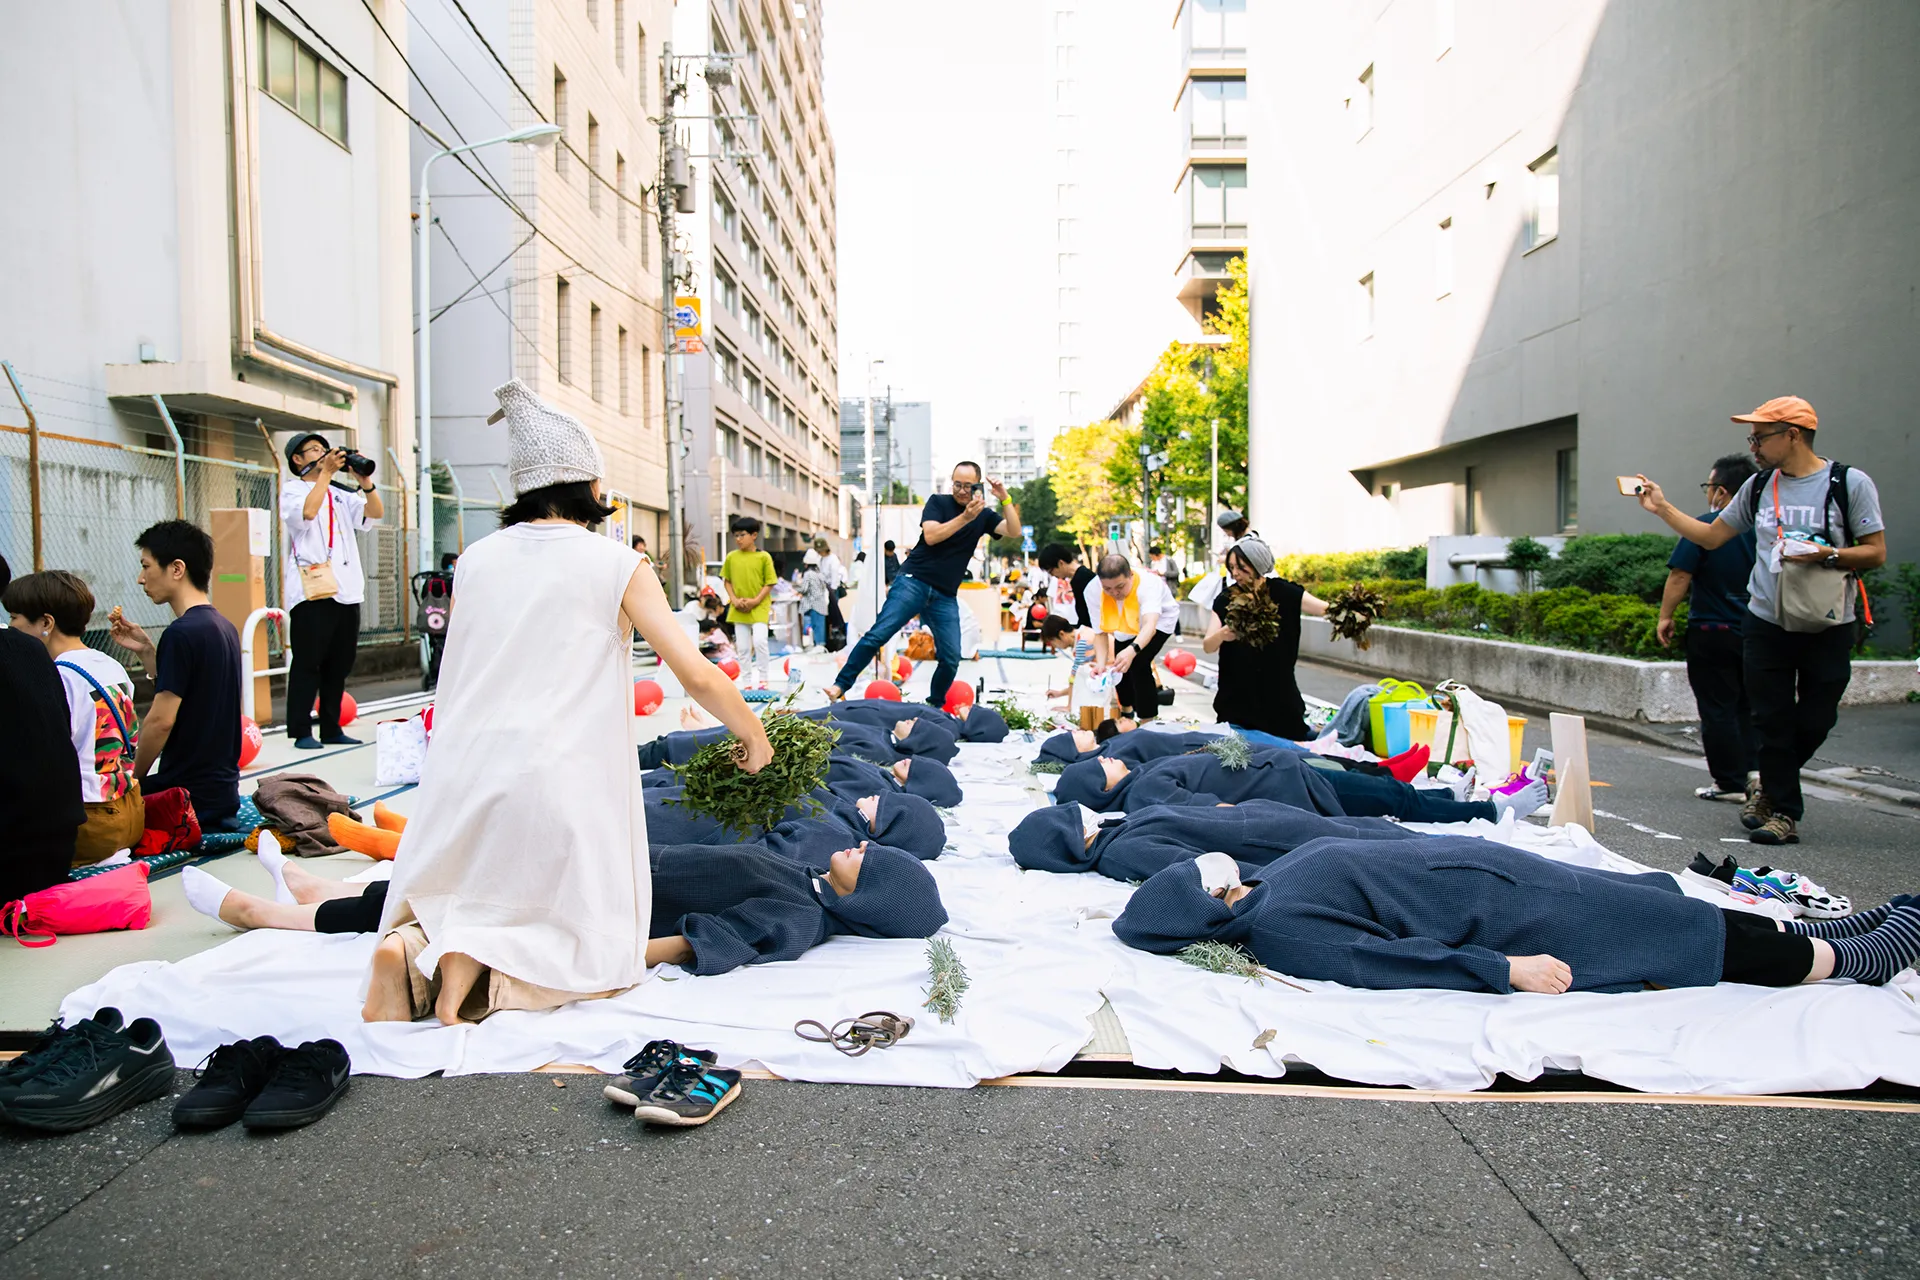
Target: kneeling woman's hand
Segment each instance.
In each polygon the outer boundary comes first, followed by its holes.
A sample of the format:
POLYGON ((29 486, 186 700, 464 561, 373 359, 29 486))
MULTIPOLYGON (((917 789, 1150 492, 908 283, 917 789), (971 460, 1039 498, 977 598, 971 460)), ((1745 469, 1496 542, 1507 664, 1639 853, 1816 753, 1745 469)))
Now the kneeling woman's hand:
POLYGON ((1571 986, 1571 970, 1567 964, 1549 955, 1508 957, 1510 968, 1510 985, 1518 991, 1546 994, 1562 994, 1571 986))
POLYGON ((736 743, 734 750, 735 762, 742 771, 754 775, 772 761, 773 753, 770 743, 764 731, 755 721, 756 731, 751 736, 743 738, 736 743))

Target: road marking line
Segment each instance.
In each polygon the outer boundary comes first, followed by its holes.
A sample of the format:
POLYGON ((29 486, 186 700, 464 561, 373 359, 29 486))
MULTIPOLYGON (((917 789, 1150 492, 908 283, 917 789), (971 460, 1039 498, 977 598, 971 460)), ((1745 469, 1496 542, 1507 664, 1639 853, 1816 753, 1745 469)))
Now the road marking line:
POLYGON ((1663 832, 1615 814, 1597 808, 1593 811, 1595 816, 1618 821, 1641 833, 1653 836, 1660 839, 1683 840, 1684 837, 1663 832))

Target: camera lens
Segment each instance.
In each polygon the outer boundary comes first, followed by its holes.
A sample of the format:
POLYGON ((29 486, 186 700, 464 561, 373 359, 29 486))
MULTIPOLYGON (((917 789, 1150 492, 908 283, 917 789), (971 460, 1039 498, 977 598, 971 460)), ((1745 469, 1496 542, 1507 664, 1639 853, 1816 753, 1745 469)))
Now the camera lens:
POLYGON ((346 454, 345 467, 360 476, 369 477, 373 475, 377 465, 374 460, 356 452, 350 451, 346 454))

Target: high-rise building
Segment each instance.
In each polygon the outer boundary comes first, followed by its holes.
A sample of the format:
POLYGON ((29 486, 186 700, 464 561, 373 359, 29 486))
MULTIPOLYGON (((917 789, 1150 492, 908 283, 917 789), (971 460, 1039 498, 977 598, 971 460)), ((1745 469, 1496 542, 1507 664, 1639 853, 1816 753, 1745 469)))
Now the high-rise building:
MULTIPOLYGON (((595 434, 607 462, 606 492, 617 513, 602 531, 617 537, 642 536, 661 555, 667 497, 658 222, 649 193, 658 169, 658 130, 647 118, 659 107, 659 49, 672 18, 671 0, 587 0, 582 4, 407 5, 412 112, 451 146, 547 121, 562 127, 558 141, 540 150, 511 145, 487 147, 433 164, 432 175, 433 452, 451 473, 448 484, 470 504, 511 499, 504 425, 486 422, 497 406, 492 389, 516 376, 556 408, 578 417, 595 434)), ((414 172, 440 143, 412 129, 414 172)), ((486 530, 467 512, 465 536, 486 530)))
POLYGON ((1286 175, 1252 188, 1251 517, 1286 550, 1401 545, 1440 535, 1664 530, 1616 488, 1614 476, 1646 472, 1682 502, 1719 456, 1742 451, 1744 430, 1727 419, 1780 394, 1802 395, 1818 408, 1824 449, 1874 473, 1891 529, 1920 522, 1920 463, 1908 424, 1920 387, 1911 283, 1920 267, 1911 214, 1920 198, 1911 127, 1920 99, 1907 54, 1920 44, 1920 8, 1910 5, 1746 6, 1492 0, 1250 5, 1249 151, 1259 175, 1286 175))
MULTIPOLYGON (((901 485, 921 500, 936 491, 932 457, 932 408, 929 402, 875 398, 873 402, 873 427, 875 443, 875 491, 882 495, 892 492, 890 482, 901 485)), ((840 460, 842 484, 859 490, 865 487, 866 401, 858 397, 840 400, 840 460)))
POLYGON ((817 533, 838 537, 841 472, 838 406, 834 148, 822 100, 822 32, 817 7, 758 0, 708 0, 678 5, 673 29, 673 57, 698 59, 685 76, 688 90, 676 109, 687 118, 680 135, 691 151, 691 191, 697 212, 676 219, 677 242, 703 305, 702 350, 679 357, 686 449, 682 475, 688 542, 711 560, 725 556, 729 518, 748 514, 763 521, 762 546, 776 555, 796 553, 817 533), (724 86, 698 72, 711 54, 731 67, 724 86))
POLYGON ((1021 416, 1006 419, 997 425, 983 440, 983 455, 980 460, 990 478, 999 480, 1010 489, 1025 484, 1040 475, 1043 460, 1037 456, 1034 423, 1030 417, 1021 416))
POLYGON ((1081 183, 1084 160, 1079 111, 1082 23, 1092 18, 1084 14, 1082 0, 1055 0, 1051 16, 1052 112, 1055 236, 1054 271, 1056 334, 1055 350, 1054 403, 1049 416, 1058 430, 1080 425, 1091 408, 1086 392, 1080 342, 1083 319, 1083 281, 1079 243, 1082 217, 1081 183))
POLYGON ((1248 251, 1248 199, 1247 0, 1178 0, 1176 28, 1180 43, 1182 79, 1175 108, 1182 168, 1177 188, 1176 228, 1181 250, 1177 272, 1179 300, 1198 321, 1212 316, 1217 289, 1227 280, 1227 263, 1248 251))

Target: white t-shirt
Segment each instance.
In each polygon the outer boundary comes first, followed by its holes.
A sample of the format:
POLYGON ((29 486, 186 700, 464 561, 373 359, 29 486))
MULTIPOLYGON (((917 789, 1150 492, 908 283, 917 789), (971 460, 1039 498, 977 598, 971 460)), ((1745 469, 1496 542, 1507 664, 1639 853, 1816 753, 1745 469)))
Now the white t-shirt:
MULTIPOLYGON (((81 674, 60 665, 57 669, 65 691, 69 708, 69 733, 79 764, 82 802, 99 803, 104 799, 101 778, 95 771, 96 703, 93 688, 81 674)), ((106 654, 91 648, 61 654, 55 660, 57 664, 69 664, 82 668, 103 686, 133 694, 133 682, 123 666, 106 654)), ((130 758, 127 762, 129 773, 133 764, 130 758)))
POLYGON ((366 516, 366 495, 361 492, 349 492, 330 486, 313 520, 304 518, 304 506, 314 482, 291 477, 283 483, 280 495, 280 513, 283 532, 283 607, 289 611, 306 600, 298 568, 331 561, 339 588, 333 599, 343 604, 359 604, 365 599, 364 571, 354 534, 377 523, 366 516), (329 547, 329 523, 332 527, 331 551, 329 547))
MULTIPOLYGON (((1152 628, 1171 635, 1176 631, 1179 614, 1179 601, 1162 577, 1150 573, 1135 574, 1139 597, 1140 621, 1143 629, 1152 628)), ((1106 597, 1097 576, 1084 587, 1082 594, 1094 633, 1102 632, 1102 602, 1106 597)), ((1113 634, 1124 637, 1130 633, 1116 630, 1113 634)))

